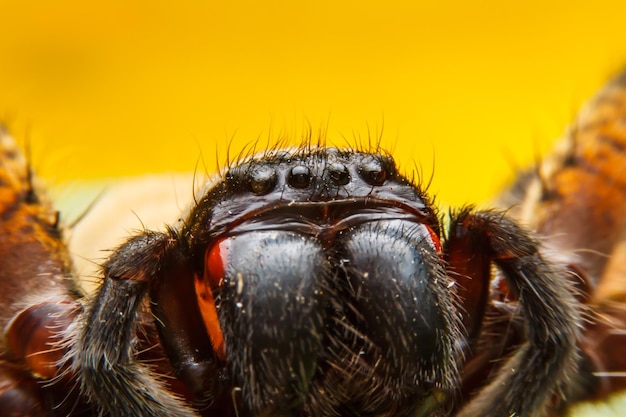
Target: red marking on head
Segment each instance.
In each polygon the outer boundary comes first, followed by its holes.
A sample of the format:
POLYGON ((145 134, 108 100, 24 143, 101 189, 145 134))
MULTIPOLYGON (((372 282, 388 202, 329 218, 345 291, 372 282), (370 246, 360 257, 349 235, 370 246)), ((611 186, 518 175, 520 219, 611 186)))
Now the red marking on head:
POLYGON ((194 282, 200 310, 205 326, 207 332, 211 340, 215 353, 221 360, 225 360, 226 355, 225 350, 223 333, 220 324, 213 294, 213 290, 222 285, 228 262, 228 254, 230 239, 226 238, 217 242, 205 251, 205 262, 204 273, 202 277, 196 276, 194 282))
POLYGON ((222 284, 227 266, 229 252, 230 240, 228 237, 220 240, 211 246, 205 253, 205 276, 212 288, 218 287, 222 284))
POLYGON ((431 240, 438 255, 442 257, 442 248, 439 235, 430 227, 426 224, 425 226, 431 238, 431 240))

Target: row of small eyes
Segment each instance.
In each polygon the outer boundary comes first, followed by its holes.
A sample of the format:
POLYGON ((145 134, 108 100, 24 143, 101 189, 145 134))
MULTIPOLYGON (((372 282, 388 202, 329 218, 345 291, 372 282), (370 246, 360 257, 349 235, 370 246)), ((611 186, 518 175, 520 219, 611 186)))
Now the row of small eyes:
MULTIPOLYGON (((254 164, 245 173, 245 179, 251 192, 257 195, 262 195, 268 193, 273 190, 277 183, 278 175, 274 166, 261 164, 254 164)), ((357 169, 358 175, 368 184, 372 186, 379 186, 384 184, 392 172, 384 167, 376 159, 359 164, 357 169)), ((309 187, 314 178, 310 168, 305 165, 295 165, 289 169, 287 176, 287 184, 292 187, 298 189, 305 189, 309 187)), ((347 185, 351 179, 350 173, 346 165, 338 162, 332 162, 326 165, 325 170, 331 182, 336 186, 340 186, 347 185)))

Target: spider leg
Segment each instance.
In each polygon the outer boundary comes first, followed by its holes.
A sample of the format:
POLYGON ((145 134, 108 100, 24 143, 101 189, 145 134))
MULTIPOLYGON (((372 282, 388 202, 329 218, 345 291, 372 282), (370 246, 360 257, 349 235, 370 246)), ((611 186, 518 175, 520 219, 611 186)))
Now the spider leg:
MULTIPOLYGON (((469 261, 474 256, 482 257, 484 253, 475 253, 486 250, 488 257, 499 269, 519 301, 525 321, 524 329, 526 342, 521 344, 507 361, 502 364, 496 376, 460 411, 459 416, 507 417, 512 416, 544 416, 556 395, 565 395, 568 384, 576 372, 579 359, 577 344, 579 337, 581 321, 579 304, 575 297, 572 285, 566 278, 559 267, 545 260, 541 254, 538 242, 503 214, 496 212, 475 212, 464 208, 452 217, 447 248, 459 258, 463 256, 458 250, 466 250, 465 256, 469 261), (483 242, 480 246, 468 245, 467 242, 483 242)), ((490 275, 474 277, 488 282, 490 275)))
POLYGON ((79 405, 71 376, 63 371, 61 364, 65 349, 63 341, 66 332, 80 307, 77 300, 81 295, 75 283, 67 249, 63 237, 63 229, 59 223, 59 214, 52 206, 31 172, 31 167, 13 140, 0 125, 0 375, 0 415, 17 415, 46 416, 51 406, 61 413, 69 406, 74 410, 82 410, 84 405, 79 405))
POLYGON ((175 243, 175 238, 165 233, 146 232, 130 239, 115 251, 104 266, 104 282, 87 310, 83 323, 79 326, 71 356, 73 369, 80 379, 82 389, 106 414, 116 416, 194 416, 197 415, 165 387, 163 382, 146 366, 136 362, 134 348, 139 328, 140 313, 152 282, 156 280, 165 254, 175 243))

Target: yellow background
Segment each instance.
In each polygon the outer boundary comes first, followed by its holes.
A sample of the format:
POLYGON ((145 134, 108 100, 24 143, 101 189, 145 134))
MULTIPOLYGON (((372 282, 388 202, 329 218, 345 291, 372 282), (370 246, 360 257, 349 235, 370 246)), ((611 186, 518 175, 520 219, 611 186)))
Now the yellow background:
POLYGON ((626 63, 626 8, 623 1, 519 1, 486 0, 434 2, 386 0, 382 1, 175 1, 144 0, 74 1, 0 0, 0 117, 21 144, 30 143, 32 161, 38 173, 55 184, 152 172, 193 170, 200 157, 209 171, 225 160, 229 141, 234 154, 254 140, 289 136, 297 143, 308 126, 327 131, 330 142, 340 145, 383 133, 383 143, 406 169, 420 166, 426 177, 436 171, 431 190, 445 203, 454 204, 483 201, 514 176, 515 166, 524 166, 545 151, 571 120, 582 102, 626 63))
POLYGON ((459 1, 437 2, 403 1, 176 1, 0 1, 0 117, 21 143, 31 142, 31 158, 39 174, 56 182, 130 175, 156 171, 192 171, 201 154, 209 172, 225 159, 229 140, 234 153, 250 142, 287 135, 297 142, 307 128, 327 130, 330 142, 343 146, 344 139, 376 137, 383 131, 383 145, 393 151, 404 168, 412 169, 415 161, 428 178, 435 164, 435 179, 431 190, 445 202, 456 204, 482 201, 513 176, 514 164, 525 165, 560 135, 583 101, 626 62, 626 7, 623 1, 459 1))

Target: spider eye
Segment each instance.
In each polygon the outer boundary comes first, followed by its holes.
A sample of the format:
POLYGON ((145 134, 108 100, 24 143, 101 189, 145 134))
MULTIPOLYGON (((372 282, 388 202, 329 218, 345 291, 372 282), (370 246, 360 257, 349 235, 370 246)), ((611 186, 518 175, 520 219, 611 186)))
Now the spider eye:
POLYGON ((255 195, 264 195, 271 191, 275 186, 277 182, 277 175, 275 169, 266 165, 257 165, 252 168, 249 173, 250 179, 249 181, 250 189, 255 195))
POLYGON ((375 159, 371 159, 366 161, 365 161, 359 166, 358 171, 360 176, 364 180, 369 184, 374 186, 378 186, 383 185, 387 178, 388 174, 387 170, 385 168, 381 163, 381 162, 375 159))
POLYGON ((311 175, 310 170, 307 166, 299 165, 292 168, 289 173, 288 182, 292 187, 302 189, 308 187, 311 181, 311 175))
POLYGON ((345 165, 338 163, 331 163, 328 167, 328 169, 331 181, 336 185, 346 185, 350 180, 350 176, 347 168, 345 165))

